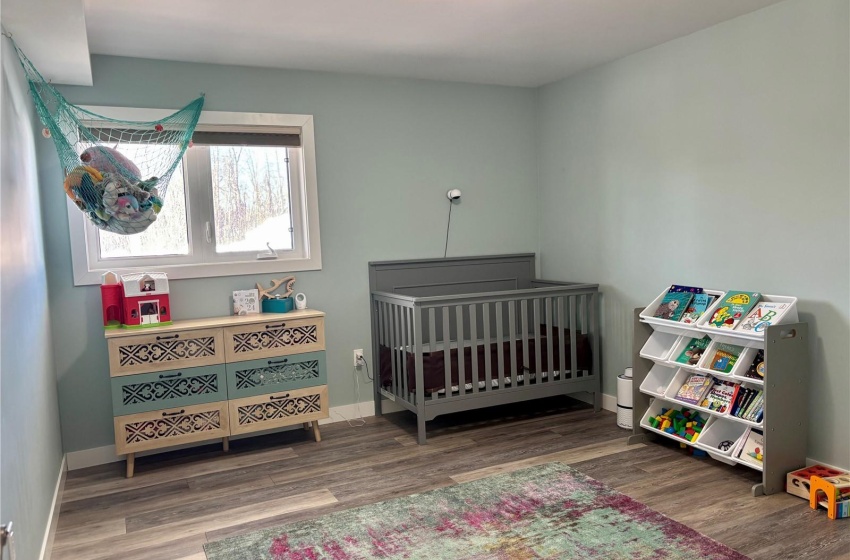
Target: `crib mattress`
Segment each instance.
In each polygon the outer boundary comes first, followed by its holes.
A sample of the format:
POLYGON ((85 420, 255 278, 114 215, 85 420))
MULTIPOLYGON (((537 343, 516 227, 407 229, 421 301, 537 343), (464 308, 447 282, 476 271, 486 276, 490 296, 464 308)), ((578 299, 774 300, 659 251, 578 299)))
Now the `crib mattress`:
MULTIPOLYGON (((544 328, 540 337, 540 372, 537 371, 537 350, 534 340, 529 338, 526 353, 521 339, 513 342, 518 384, 535 379, 540 374, 540 380, 547 378, 548 372, 558 369, 560 362, 561 335, 563 336, 567 368, 570 367, 571 344, 569 330, 553 330, 547 335, 544 328), (548 344, 552 345, 553 365, 548 364, 548 344)), ((490 367, 488 372, 486 362, 487 344, 462 347, 465 374, 463 384, 467 390, 472 390, 472 383, 477 383, 480 389, 489 384, 498 387, 498 363, 500 351, 503 359, 506 384, 510 384, 511 360, 511 341, 490 344, 490 367), (472 360, 473 352, 477 353, 477 372, 472 372, 472 360)), ((445 367, 445 352, 441 349, 430 352, 423 352, 423 373, 424 389, 426 394, 446 392, 445 367)), ((589 371, 593 367, 590 343, 587 335, 576 333, 577 369, 589 371)), ((392 353, 389 347, 380 345, 380 386, 387 387, 392 385, 392 353)), ((451 348, 449 355, 451 371, 451 391, 456 393, 461 384, 459 373, 458 348, 451 348)), ((408 391, 416 391, 415 352, 405 349, 404 354, 408 375, 407 381, 408 391)), ((555 373, 551 378, 556 379, 560 376, 555 373)), ((402 365, 397 361, 397 369, 402 365)))

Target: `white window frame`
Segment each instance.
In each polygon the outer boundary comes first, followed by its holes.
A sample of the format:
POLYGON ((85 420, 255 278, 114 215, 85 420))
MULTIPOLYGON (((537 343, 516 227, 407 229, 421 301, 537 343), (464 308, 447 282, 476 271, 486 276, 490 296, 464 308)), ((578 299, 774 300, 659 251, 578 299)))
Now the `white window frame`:
MULTIPOLYGON (((103 273, 109 270, 122 274, 155 270, 168 273, 169 279, 182 279, 315 270, 322 269, 313 115, 202 111, 198 125, 199 129, 216 130, 236 130, 248 128, 260 128, 271 133, 298 130, 301 135, 301 160, 293 162, 293 186, 297 185, 296 180, 303 182, 303 196, 294 187, 290 202, 293 208, 299 207, 301 212, 291 212, 294 228, 301 228, 303 243, 298 256, 291 258, 279 257, 273 260, 234 260, 246 255, 224 255, 211 258, 208 262, 189 264, 176 262, 186 257, 155 256, 132 259, 133 266, 126 266, 128 261, 119 259, 99 260, 97 229, 71 201, 67 199, 67 207, 74 279, 75 285, 101 284, 103 273), (306 217, 306 225, 301 222, 306 217)), ((83 108, 110 118, 147 122, 158 120, 172 114, 174 110, 92 106, 87 106, 83 108)), ((193 240, 204 244, 205 226, 196 209, 192 209, 193 197, 187 195, 186 208, 190 225, 188 233, 189 251, 193 251, 193 240)))

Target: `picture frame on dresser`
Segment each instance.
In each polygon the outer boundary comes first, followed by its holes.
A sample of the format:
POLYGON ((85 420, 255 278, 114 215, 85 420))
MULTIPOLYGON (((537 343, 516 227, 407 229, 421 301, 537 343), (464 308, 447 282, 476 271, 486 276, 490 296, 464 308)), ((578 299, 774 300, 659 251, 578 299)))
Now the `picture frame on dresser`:
POLYGON ((301 424, 312 433, 316 442, 322 441, 318 421, 329 417, 323 312, 310 309, 281 314, 260 314, 177 321, 170 325, 140 332, 116 329, 106 331, 113 405, 116 454, 126 456, 126 477, 134 476, 135 454, 183 444, 221 439, 223 450, 229 451, 229 437, 301 424))
MULTIPOLYGON (((779 296, 763 296, 766 301, 792 302, 792 308, 779 324, 773 324, 758 333, 706 327, 704 321, 688 324, 652 318, 652 311, 663 295, 645 307, 634 309, 632 359, 634 428, 628 444, 642 443, 665 437, 706 452, 712 458, 728 464, 741 464, 761 472, 762 480, 753 486, 751 493, 755 496, 784 492, 786 473, 805 465, 808 426, 809 356, 808 323, 798 321, 795 298, 779 296), (732 416, 729 410, 717 411, 698 406, 690 407, 710 418, 706 427, 707 437, 690 442, 651 427, 645 420, 664 409, 681 408, 683 404, 670 397, 673 392, 671 385, 683 379, 688 370, 674 367, 690 367, 673 361, 668 356, 682 345, 683 337, 699 338, 708 335, 713 343, 735 344, 744 348, 747 361, 760 349, 763 353, 766 373, 763 381, 737 375, 708 373, 716 378, 763 390, 763 418, 756 422, 732 416), (739 444, 744 432, 752 427, 763 431, 765 452, 761 464, 747 462, 735 458, 728 444, 739 444), (671 341, 670 334, 678 336, 666 355, 658 340, 671 341), (723 448, 712 447, 711 442, 716 438, 723 448)), ((724 292, 705 290, 713 295, 724 292)), ((741 372, 749 366, 742 363, 741 372)))

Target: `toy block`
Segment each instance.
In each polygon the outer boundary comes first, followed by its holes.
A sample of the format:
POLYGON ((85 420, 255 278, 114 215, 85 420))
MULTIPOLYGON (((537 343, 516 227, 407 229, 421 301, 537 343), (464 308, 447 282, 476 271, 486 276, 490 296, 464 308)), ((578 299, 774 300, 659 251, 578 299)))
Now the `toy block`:
POLYGON ((810 507, 815 510, 820 506, 826 508, 828 517, 833 520, 850 517, 850 475, 846 475, 831 477, 821 477, 814 474, 810 480, 811 487, 810 498, 810 507))
POLYGON ((786 477, 786 492, 809 501, 810 495, 810 480, 812 476, 819 476, 823 478, 850 474, 846 471, 822 465, 814 465, 788 473, 786 477))

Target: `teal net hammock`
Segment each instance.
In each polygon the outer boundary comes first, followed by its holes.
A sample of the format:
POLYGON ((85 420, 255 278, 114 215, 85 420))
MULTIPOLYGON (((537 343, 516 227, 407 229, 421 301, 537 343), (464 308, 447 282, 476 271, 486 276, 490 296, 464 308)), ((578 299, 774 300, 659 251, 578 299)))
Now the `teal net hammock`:
POLYGON ((77 207, 100 229, 124 235, 142 232, 154 222, 162 207, 169 181, 190 143, 204 103, 203 95, 175 113, 156 121, 133 121, 108 118, 69 103, 51 84, 46 81, 20 49, 14 45, 26 75, 37 112, 44 127, 43 135, 52 138, 64 173, 64 191, 77 207))

